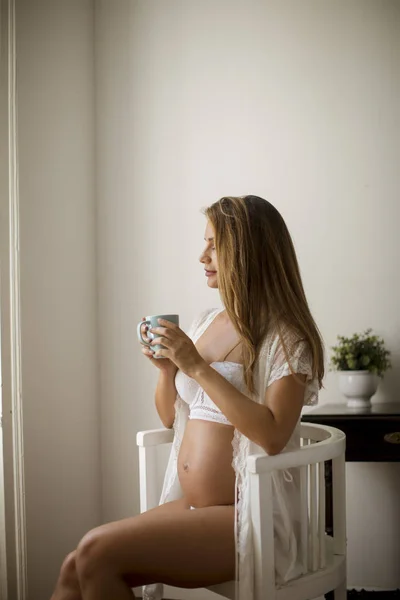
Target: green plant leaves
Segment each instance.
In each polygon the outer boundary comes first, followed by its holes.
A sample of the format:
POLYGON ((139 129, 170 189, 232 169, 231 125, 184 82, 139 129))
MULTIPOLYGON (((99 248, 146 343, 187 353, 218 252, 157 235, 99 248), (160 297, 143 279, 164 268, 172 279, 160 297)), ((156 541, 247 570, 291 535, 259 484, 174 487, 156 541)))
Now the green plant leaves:
POLYGON ((331 347, 332 352, 331 361, 331 370, 345 371, 354 370, 367 370, 382 377, 385 371, 391 367, 390 358, 390 352, 385 349, 384 340, 376 335, 372 335, 372 329, 368 328, 363 334, 354 333, 351 337, 337 335, 338 344, 331 347))

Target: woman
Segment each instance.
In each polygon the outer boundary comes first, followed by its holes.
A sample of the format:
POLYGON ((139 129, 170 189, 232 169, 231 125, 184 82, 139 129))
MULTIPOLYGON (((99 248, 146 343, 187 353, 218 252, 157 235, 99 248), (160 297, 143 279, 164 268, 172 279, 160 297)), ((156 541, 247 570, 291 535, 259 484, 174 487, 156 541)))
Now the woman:
MULTIPOLYGON (((167 320, 151 331, 159 336, 153 341, 166 347, 155 354, 145 346, 142 351, 160 372, 155 399, 160 418, 166 428, 174 427, 175 436, 159 506, 143 514, 100 526, 85 535, 74 552, 65 559, 52 600, 124 600, 133 597, 131 587, 145 585, 144 599, 155 600, 162 598, 162 582, 188 588, 203 587, 237 578, 237 599, 251 600, 253 596, 248 481, 245 461, 250 452, 273 454, 300 446, 298 426, 303 405, 316 403, 324 372, 321 338, 307 304, 291 237, 280 214, 270 203, 256 196, 224 197, 205 210, 207 221, 205 236, 206 245, 201 257, 209 287, 219 289, 224 308, 205 311, 194 321, 188 335, 167 320)), ((298 473, 280 472, 273 476, 276 571, 278 581, 285 581, 300 574, 298 495, 298 473)))

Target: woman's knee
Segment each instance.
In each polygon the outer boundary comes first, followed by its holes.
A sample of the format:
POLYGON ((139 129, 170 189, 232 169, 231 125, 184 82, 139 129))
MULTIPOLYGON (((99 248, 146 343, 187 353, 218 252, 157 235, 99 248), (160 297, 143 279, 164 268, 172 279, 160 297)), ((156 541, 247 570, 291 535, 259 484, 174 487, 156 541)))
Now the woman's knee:
POLYGON ((84 580, 90 578, 100 570, 98 569, 104 570, 107 566, 107 553, 106 542, 104 534, 100 527, 86 533, 79 543, 76 550, 76 568, 79 580, 84 580))
POLYGON ((78 579, 76 565, 76 549, 66 556, 62 564, 60 571, 60 577, 61 581, 65 586, 70 587, 75 587, 79 584, 78 579))

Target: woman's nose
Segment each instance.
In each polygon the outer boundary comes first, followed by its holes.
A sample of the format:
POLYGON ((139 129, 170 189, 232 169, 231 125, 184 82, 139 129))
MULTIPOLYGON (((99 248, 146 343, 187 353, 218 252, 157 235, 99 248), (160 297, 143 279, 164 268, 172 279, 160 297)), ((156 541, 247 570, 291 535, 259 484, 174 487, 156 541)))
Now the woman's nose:
POLYGON ((200 255, 199 260, 202 263, 209 263, 210 261, 210 259, 204 252, 200 255))

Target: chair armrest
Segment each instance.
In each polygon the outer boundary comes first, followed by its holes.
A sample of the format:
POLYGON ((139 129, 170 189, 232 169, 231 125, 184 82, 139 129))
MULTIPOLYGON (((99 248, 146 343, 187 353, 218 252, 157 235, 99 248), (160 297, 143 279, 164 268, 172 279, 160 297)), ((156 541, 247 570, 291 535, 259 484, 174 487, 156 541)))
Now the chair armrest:
POLYGON ((136 442, 138 446, 143 447, 155 446, 170 443, 173 441, 174 435, 174 429, 157 429, 138 432, 136 438, 136 442))
POLYGON ((317 443, 306 446, 290 451, 271 456, 262 454, 253 454, 247 457, 247 468, 250 473, 258 474, 270 472, 274 470, 280 470, 292 468, 329 460, 336 458, 345 453, 345 447, 346 437, 343 432, 335 428, 329 428, 332 430, 330 438, 317 443))

